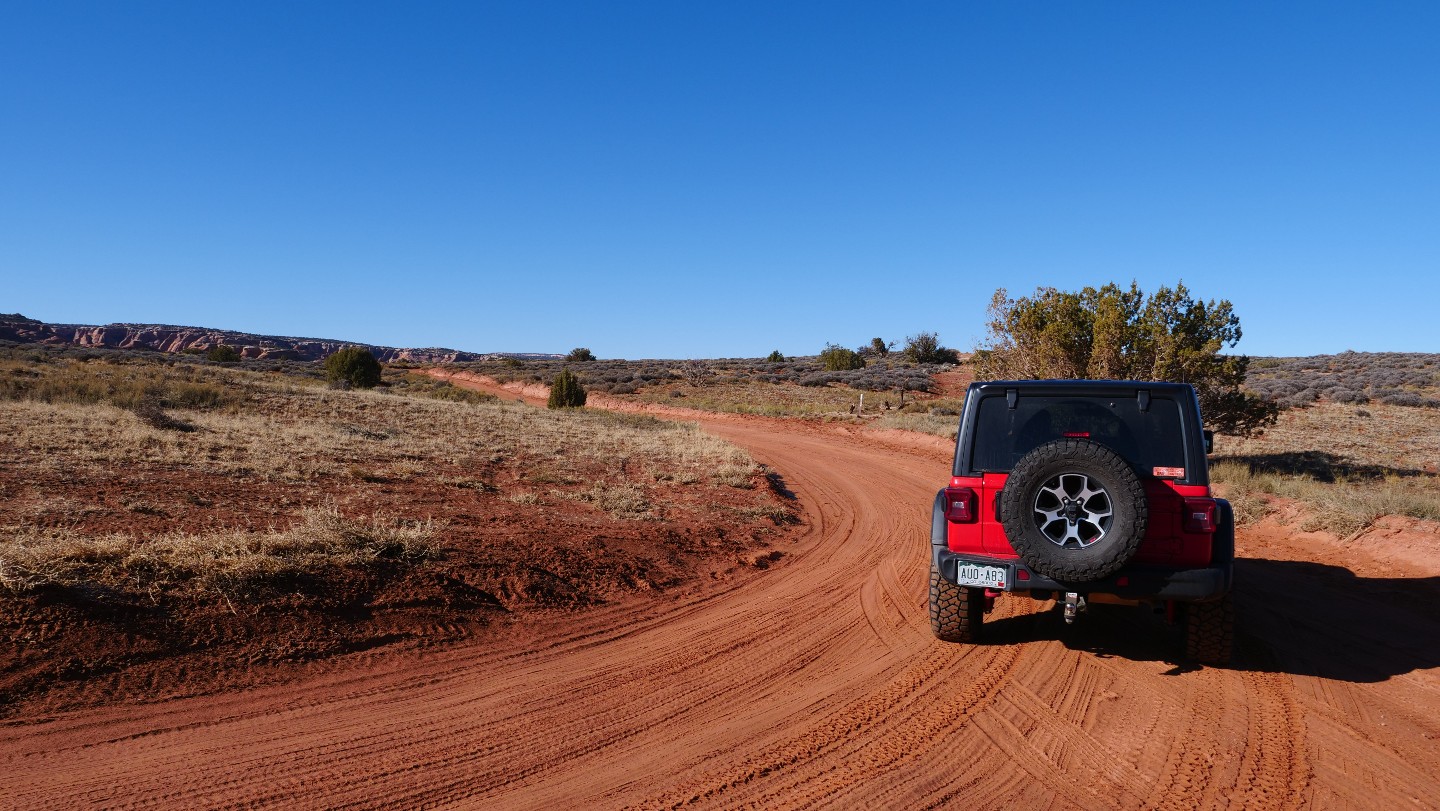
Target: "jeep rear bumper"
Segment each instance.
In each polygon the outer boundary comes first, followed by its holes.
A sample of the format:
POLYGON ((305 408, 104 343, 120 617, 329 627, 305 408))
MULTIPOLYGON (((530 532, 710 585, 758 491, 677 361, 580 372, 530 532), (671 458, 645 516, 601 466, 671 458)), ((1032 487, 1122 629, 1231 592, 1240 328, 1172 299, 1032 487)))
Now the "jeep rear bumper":
POLYGON ((943 578, 953 583, 957 582, 957 568, 968 564, 1005 569, 1004 586, 996 590, 1021 593, 1030 592, 1033 596, 1047 598, 1056 593, 1107 594, 1125 599, 1144 600, 1172 600, 1184 602, 1201 602, 1217 599, 1230 591, 1233 578, 1233 562, 1224 562, 1210 567, 1181 569, 1139 564, 1129 565, 1113 575, 1099 580, 1080 583, 1063 583, 1035 573, 1020 560, 992 558, 970 554, 956 554, 941 546, 932 546, 934 564, 943 578), (1050 592, 1043 595, 1034 592, 1050 592))

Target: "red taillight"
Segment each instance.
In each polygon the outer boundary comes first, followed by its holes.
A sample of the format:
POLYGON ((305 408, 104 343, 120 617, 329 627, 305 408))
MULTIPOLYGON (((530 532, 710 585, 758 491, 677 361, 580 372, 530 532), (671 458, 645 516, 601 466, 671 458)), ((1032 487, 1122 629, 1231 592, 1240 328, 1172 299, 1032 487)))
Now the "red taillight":
POLYGON ((959 488, 949 488, 945 489, 947 504, 947 520, 953 523, 972 523, 978 520, 977 503, 978 499, 974 491, 966 486, 959 488))
POLYGON ((1183 528, 1186 533, 1210 534, 1216 531, 1216 523, 1217 505, 1213 498, 1185 498, 1184 503, 1184 517, 1183 528))
POLYGON ((1062 436, 1068 438, 1089 438, 1091 434, 1087 431, 1067 431, 1063 432, 1062 436))

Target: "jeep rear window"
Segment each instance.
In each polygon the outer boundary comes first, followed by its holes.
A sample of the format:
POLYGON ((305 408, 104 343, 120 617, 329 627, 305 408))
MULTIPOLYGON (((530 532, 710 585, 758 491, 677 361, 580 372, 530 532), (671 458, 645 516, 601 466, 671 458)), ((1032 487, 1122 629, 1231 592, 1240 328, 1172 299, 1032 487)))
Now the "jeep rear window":
POLYGON ((1041 444, 1066 437, 1086 438, 1107 445, 1133 464, 1139 475, 1148 476, 1155 467, 1184 468, 1185 464, 1181 410, 1173 399, 1154 397, 1147 411, 1142 412, 1135 397, 1077 397, 1025 396, 1021 393, 1015 409, 1009 409, 1005 396, 988 396, 979 401, 972 455, 972 469, 981 472, 1009 472, 1023 456, 1041 444))

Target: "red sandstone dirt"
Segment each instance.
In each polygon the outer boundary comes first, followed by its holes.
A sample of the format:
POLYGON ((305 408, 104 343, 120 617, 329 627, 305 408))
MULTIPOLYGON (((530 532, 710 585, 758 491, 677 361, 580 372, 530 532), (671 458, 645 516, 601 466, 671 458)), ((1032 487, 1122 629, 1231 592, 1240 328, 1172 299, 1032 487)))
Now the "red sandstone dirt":
POLYGON ((1069 629, 1043 604, 1004 598, 989 619, 994 645, 944 645, 931 638, 924 610, 928 503, 949 464, 944 448, 813 424, 701 417, 707 428, 736 442, 784 476, 804 507, 805 527, 791 553, 766 572, 661 600, 627 600, 578 613, 554 614, 482 639, 425 650, 388 650, 335 659, 333 666, 279 683, 199 698, 111 705, 48 717, 21 717, 0 728, 0 798, 24 808, 123 807, 799 808, 803 807, 1244 808, 1440 808, 1440 657, 1435 652, 1440 574, 1435 555, 1395 555, 1430 529, 1396 527, 1344 543, 1269 523, 1241 534, 1237 581, 1241 623, 1237 663, 1229 668, 1198 668, 1176 663, 1177 630, 1138 610, 1100 607, 1069 629))

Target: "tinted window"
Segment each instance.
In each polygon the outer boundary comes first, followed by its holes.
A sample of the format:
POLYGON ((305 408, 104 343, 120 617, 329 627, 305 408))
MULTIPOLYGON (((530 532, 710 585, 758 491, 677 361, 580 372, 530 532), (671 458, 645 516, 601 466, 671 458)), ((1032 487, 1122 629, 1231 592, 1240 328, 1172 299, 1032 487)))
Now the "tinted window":
POLYGON ((972 458, 972 469, 987 472, 1009 472, 1025 454, 1043 443, 1068 436, 1083 437, 1106 445, 1134 464, 1138 473, 1150 475, 1154 467, 1185 467, 1185 459, 1180 408, 1173 399, 1154 397, 1147 412, 1141 412, 1135 397, 1099 398, 1027 397, 1021 394, 1015 409, 1008 409, 1005 396, 988 396, 979 403, 972 458))

